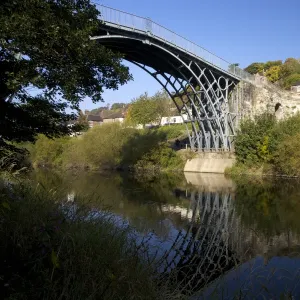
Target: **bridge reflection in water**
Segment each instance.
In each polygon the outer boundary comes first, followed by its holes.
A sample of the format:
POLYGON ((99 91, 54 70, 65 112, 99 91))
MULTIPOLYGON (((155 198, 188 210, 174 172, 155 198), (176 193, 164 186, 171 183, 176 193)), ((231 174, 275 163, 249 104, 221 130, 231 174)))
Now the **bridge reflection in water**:
POLYGON ((187 221, 185 231, 180 229, 170 248, 165 251, 159 262, 159 268, 166 277, 171 274, 178 290, 183 293, 192 294, 204 287, 204 298, 210 297, 212 293, 222 294, 225 299, 232 299, 237 291, 245 295, 250 293, 252 297, 265 297, 269 295, 268 288, 275 290, 283 282, 294 285, 294 292, 300 280, 300 271, 291 266, 291 261, 285 257, 285 263, 280 257, 293 254, 294 258, 299 257, 300 234, 293 234, 289 231, 279 233, 273 236, 268 236, 257 232, 252 228, 244 225, 241 219, 241 211, 236 212, 235 197, 235 185, 230 179, 226 179, 223 175, 216 175, 185 173, 187 182, 193 184, 188 190, 177 191, 177 196, 190 199, 190 206, 186 208, 174 205, 164 205, 163 210, 167 213, 180 214, 181 218, 187 221), (291 270, 278 268, 274 260, 280 260, 282 265, 289 266, 291 270), (222 280, 213 281, 225 274, 223 286, 219 287, 222 280), (224 286, 227 290, 226 293, 228 297, 224 297, 224 286), (266 266, 271 258, 273 259, 267 268, 266 266))
POLYGON ((71 191, 67 200, 70 205, 76 205, 77 201, 88 199, 93 212, 107 207, 119 221, 120 227, 124 222, 136 228, 137 241, 145 241, 140 245, 145 245, 145 254, 152 259, 156 258, 157 266, 162 276, 168 279, 180 291, 190 295, 201 291, 202 295, 195 298, 211 299, 211 293, 220 292, 218 299, 232 299, 236 290, 244 295, 251 291, 251 296, 247 299, 258 299, 261 294, 267 299, 277 299, 286 287, 294 295, 300 295, 300 218, 300 186, 290 180, 271 181, 259 184, 248 181, 236 183, 219 175, 185 173, 185 178, 162 177, 146 180, 139 177, 134 179, 123 174, 102 175, 93 173, 80 174, 76 177, 61 176, 51 173, 35 172, 35 179, 48 189, 61 187, 62 196, 66 198, 66 191, 71 191), (224 296, 224 288, 228 296, 224 296), (273 292, 271 297, 269 291, 273 292))
POLYGON ((194 186, 191 190, 181 191, 177 194, 190 200, 190 208, 181 208, 178 206, 164 205, 163 210, 167 212, 179 214, 188 221, 186 230, 180 230, 171 247, 165 251, 163 256, 159 259, 159 268, 164 274, 174 273, 178 288, 182 291, 187 291, 192 292, 198 290, 209 282, 219 276, 239 263, 235 250, 233 235, 237 234, 236 230, 238 226, 234 213, 234 183, 222 175, 218 176, 213 175, 186 173, 186 179, 188 183, 192 183, 194 186))

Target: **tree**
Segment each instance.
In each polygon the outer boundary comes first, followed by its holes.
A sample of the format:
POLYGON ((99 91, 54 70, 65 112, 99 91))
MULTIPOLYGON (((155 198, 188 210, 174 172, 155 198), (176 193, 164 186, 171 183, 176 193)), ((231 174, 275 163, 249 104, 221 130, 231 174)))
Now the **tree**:
POLYGON ((136 124, 142 124, 143 126, 146 124, 159 122, 163 116, 170 116, 172 108, 173 103, 171 99, 170 99, 165 91, 160 91, 150 98, 147 93, 146 93, 133 100, 128 109, 126 118, 128 123, 136 124))
POLYGON ((264 71, 266 71, 271 68, 277 66, 281 66, 282 64, 282 60, 279 60, 275 61, 267 61, 264 65, 264 71))
POLYGON ((256 62, 251 64, 243 70, 247 71, 249 73, 254 75, 255 74, 263 72, 264 68, 264 63, 262 63, 256 62))
POLYGON ((293 74, 300 74, 300 64, 299 60, 298 60, 294 58, 288 58, 282 66, 281 68, 280 75, 281 78, 285 78, 293 74))
POLYGON ((90 40, 90 36, 97 35, 101 24, 99 12, 93 4, 88 0, 1 0, 0 7, 0 145, 5 146, 8 142, 33 141, 38 133, 43 133, 49 136, 57 136, 68 132, 67 121, 76 117, 65 112, 66 108, 78 109, 80 101, 89 96, 93 102, 101 101, 103 89, 116 89, 131 79, 128 68, 121 64, 121 56, 114 53, 95 41, 90 40), (35 94, 30 93, 29 89, 35 89, 35 94))
POLYGON ((74 131, 78 132, 83 131, 87 131, 89 128, 89 123, 87 119, 87 116, 81 111, 80 110, 76 123, 74 125, 74 131))
POLYGON ((125 103, 114 103, 113 105, 112 103, 111 110, 116 110, 124 108, 126 105, 125 103))
POLYGON ((290 89, 291 87, 292 86, 297 83, 300 82, 300 74, 292 74, 290 75, 285 78, 284 77, 283 83, 283 87, 286 89, 290 89))
POLYGON ((98 115, 101 111, 106 110, 108 110, 108 107, 107 106, 103 106, 101 107, 100 107, 93 109, 89 112, 91 115, 98 115))
POLYGON ((269 81, 273 83, 279 80, 280 72, 281 68, 278 64, 277 66, 273 66, 268 69, 265 74, 265 75, 269 81))
POLYGON ((143 126, 148 123, 157 122, 159 117, 157 113, 157 105, 150 97, 149 98, 147 93, 144 94, 139 96, 138 98, 134 99, 129 107, 126 118, 129 122, 137 125, 138 124, 142 124, 143 126))

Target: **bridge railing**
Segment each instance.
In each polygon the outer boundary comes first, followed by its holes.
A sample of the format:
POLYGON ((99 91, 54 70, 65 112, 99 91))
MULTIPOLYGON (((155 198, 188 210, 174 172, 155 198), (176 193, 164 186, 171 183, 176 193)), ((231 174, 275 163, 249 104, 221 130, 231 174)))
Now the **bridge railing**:
POLYGON ((200 46, 190 41, 170 30, 154 22, 148 18, 141 17, 115 9, 106 6, 95 4, 101 13, 101 19, 105 22, 127 27, 128 29, 142 31, 154 36, 167 42, 196 56, 214 66, 243 80, 254 83, 255 79, 254 76, 240 68, 217 56, 200 46))

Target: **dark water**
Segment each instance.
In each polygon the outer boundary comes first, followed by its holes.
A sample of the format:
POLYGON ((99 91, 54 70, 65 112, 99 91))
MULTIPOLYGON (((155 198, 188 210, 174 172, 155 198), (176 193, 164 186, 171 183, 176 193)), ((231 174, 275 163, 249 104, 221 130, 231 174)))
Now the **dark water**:
POLYGON ((264 182, 241 178, 236 183, 222 175, 195 174, 189 173, 182 175, 160 176, 126 176, 122 173, 106 175, 87 173, 74 175, 45 172, 33 173, 33 178, 48 189, 63 191, 63 197, 73 200, 77 198, 84 199, 94 208, 110 210, 119 221, 124 221, 134 227, 137 234, 138 243, 149 246, 147 254, 152 260, 154 256, 158 268, 162 274, 173 274, 178 290, 188 294, 193 294, 192 299, 300 299, 300 183, 292 180, 269 180, 264 182))

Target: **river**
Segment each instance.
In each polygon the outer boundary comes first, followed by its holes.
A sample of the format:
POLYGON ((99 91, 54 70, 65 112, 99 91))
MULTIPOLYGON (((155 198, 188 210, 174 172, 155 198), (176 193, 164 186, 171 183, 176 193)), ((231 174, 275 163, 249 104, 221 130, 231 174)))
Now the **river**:
POLYGON ((192 295, 192 299, 272 299, 296 299, 300 293, 300 183, 294 180, 268 180, 240 178, 235 181, 216 174, 197 174, 193 173, 164 175, 157 174, 128 176, 124 173, 108 174, 90 173, 70 174, 66 173, 62 174, 45 171, 39 171, 32 174, 32 178, 46 188, 62 193, 62 197, 72 201, 88 199, 93 208, 110 211, 120 224, 129 224, 135 229, 138 243, 145 248, 149 257, 154 258, 161 274, 168 274, 172 271, 176 276, 178 289, 184 293, 192 295))

